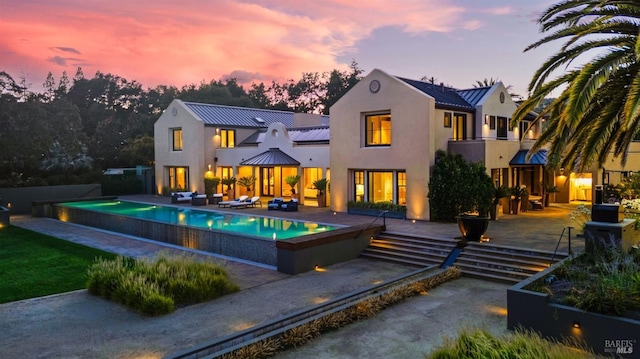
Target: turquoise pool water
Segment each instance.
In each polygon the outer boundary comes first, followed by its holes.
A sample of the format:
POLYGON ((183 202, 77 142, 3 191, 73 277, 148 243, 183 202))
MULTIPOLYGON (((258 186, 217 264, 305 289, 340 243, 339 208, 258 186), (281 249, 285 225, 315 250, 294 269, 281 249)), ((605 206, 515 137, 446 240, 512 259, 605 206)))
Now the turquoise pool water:
POLYGON ((61 203, 58 205, 106 213, 117 214, 137 218, 208 229, 222 230, 256 236, 274 240, 285 240, 291 238, 334 230, 339 227, 330 225, 304 221, 294 221, 278 218, 225 213, 221 212, 207 211, 181 207, 173 207, 115 200, 113 201, 86 201, 61 203))

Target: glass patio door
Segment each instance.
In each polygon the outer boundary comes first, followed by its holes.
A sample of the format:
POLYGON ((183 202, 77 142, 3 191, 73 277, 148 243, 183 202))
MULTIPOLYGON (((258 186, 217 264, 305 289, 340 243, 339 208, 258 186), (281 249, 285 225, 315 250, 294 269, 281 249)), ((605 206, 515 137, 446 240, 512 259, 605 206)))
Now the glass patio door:
POLYGON ((261 194, 265 196, 274 196, 274 167, 261 167, 261 177, 260 181, 262 188, 261 194))

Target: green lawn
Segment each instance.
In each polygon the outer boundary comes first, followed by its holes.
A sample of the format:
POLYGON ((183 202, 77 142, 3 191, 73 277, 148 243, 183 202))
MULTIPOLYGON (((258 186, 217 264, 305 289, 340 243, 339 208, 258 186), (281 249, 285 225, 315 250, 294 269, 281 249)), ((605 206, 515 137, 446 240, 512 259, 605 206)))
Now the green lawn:
POLYGON ((71 291, 86 288, 87 270, 96 257, 111 259, 116 258, 115 254, 88 247, 13 226, 0 228, 0 303, 4 303, 24 299, 71 291))

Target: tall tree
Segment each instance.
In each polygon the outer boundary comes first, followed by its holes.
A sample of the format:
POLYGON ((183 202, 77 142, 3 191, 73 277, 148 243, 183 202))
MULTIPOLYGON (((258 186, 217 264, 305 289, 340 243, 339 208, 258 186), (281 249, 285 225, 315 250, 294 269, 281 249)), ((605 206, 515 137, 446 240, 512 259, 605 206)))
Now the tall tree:
POLYGON ((640 5, 639 1, 619 0, 564 0, 548 8, 539 19, 542 31, 546 36, 529 46, 525 51, 562 39, 564 43, 560 50, 543 63, 534 75, 529 85, 530 96, 513 115, 512 127, 522 119, 553 91, 560 91, 560 95, 539 114, 537 120, 548 116, 546 128, 531 150, 532 153, 549 145, 550 165, 582 171, 594 165, 602 166, 611 154, 626 162, 629 145, 640 129, 640 48, 638 38, 640 27, 640 5), (579 57, 591 58, 584 65, 562 72, 563 69, 576 62, 579 57))

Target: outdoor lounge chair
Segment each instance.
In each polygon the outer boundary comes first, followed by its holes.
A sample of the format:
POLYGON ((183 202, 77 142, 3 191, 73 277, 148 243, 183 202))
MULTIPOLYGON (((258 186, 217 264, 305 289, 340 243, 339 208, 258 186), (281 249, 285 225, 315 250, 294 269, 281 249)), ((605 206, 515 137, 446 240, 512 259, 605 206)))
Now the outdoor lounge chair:
POLYGON ((290 200, 292 201, 282 203, 280 207, 281 210, 284 211, 290 212, 291 211, 298 211, 298 201, 295 199, 290 200))
POLYGON ((262 208, 262 204, 259 197, 255 196, 257 197, 253 197, 250 199, 246 199, 243 201, 235 201, 229 204, 229 207, 233 209, 234 208, 241 208, 254 207, 259 204, 262 208))
POLYGON ((248 196, 244 195, 242 197, 241 195, 238 199, 231 201, 220 201, 218 204, 219 207, 231 207, 229 206, 233 203, 234 204, 240 202, 245 202, 248 198, 248 196))
POLYGON ((270 201, 269 200, 267 205, 268 209, 269 210, 280 210, 281 205, 284 203, 284 199, 282 198, 274 198, 274 199, 270 201))

